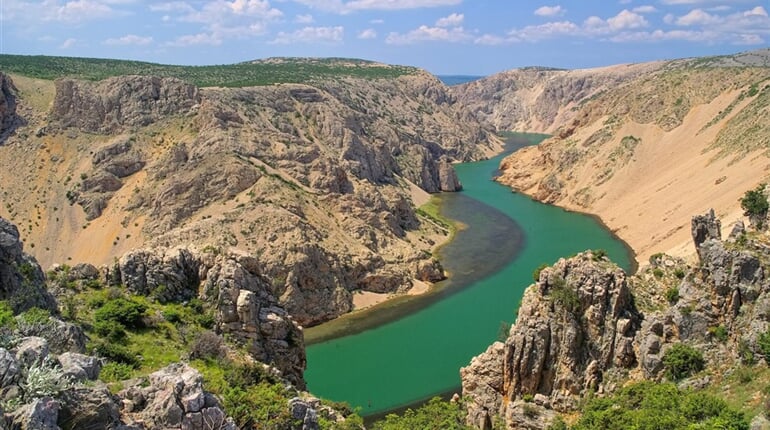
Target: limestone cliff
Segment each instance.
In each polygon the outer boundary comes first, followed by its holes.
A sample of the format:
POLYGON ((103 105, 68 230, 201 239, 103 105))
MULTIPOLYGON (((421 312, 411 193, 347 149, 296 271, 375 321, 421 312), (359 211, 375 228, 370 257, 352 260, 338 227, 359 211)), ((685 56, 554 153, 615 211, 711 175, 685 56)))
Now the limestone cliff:
POLYGON ((505 342, 497 342, 461 370, 463 395, 468 397, 468 422, 479 428, 490 428, 497 417, 501 417, 508 428, 545 428, 556 412, 570 413, 578 409, 579 400, 591 392, 600 394, 612 392, 629 381, 643 379, 660 380, 664 378, 664 354, 676 343, 686 343, 703 353, 707 370, 684 381, 683 386, 698 387, 727 384, 726 377, 742 364, 751 363, 762 353, 759 338, 770 329, 770 293, 765 289, 768 257, 767 234, 738 232, 725 242, 721 241, 719 221, 712 212, 692 218, 692 236, 700 258, 698 265, 688 266, 683 260, 661 254, 655 256, 647 269, 629 277, 599 254, 588 252, 560 261, 540 272, 539 280, 526 290, 517 318, 505 342))
POLYGON ((719 216, 730 222, 740 218, 738 199, 743 191, 754 187, 766 178, 768 138, 767 108, 770 92, 766 62, 756 60, 770 57, 770 51, 763 50, 748 55, 672 61, 647 65, 646 73, 627 76, 621 85, 607 88, 574 107, 574 111, 553 123, 553 137, 536 147, 526 148, 505 159, 502 163, 500 181, 541 201, 599 215, 606 224, 632 247, 642 261, 659 249, 680 256, 690 254, 687 233, 690 214, 712 205, 719 216))
POLYGON ((0 145, 3 144, 8 135, 19 125, 20 120, 16 112, 16 94, 17 90, 13 82, 10 77, 4 74, 0 73, 0 145))
POLYGON ((455 99, 437 79, 422 71, 391 78, 369 79, 342 76, 328 80, 238 88, 199 88, 177 79, 140 76, 113 77, 97 82, 61 79, 53 83, 25 78, 20 103, 28 114, 29 127, 21 128, 0 151, 0 159, 14 159, 20 171, 0 173, 7 194, 0 212, 28 230, 27 239, 44 265, 72 260, 103 264, 141 246, 171 248, 183 243, 223 250, 236 249, 256 258, 260 273, 268 279, 271 292, 302 325, 317 324, 351 310, 353 291, 362 290, 388 294, 410 290, 413 280, 432 281, 442 277, 419 268, 438 265, 429 255, 436 238, 446 234, 417 215, 410 191, 413 184, 427 192, 454 191, 461 187, 450 163, 481 158, 499 147, 499 141, 471 118, 464 120, 455 99), (91 246, 74 248, 61 245, 87 239, 91 246))

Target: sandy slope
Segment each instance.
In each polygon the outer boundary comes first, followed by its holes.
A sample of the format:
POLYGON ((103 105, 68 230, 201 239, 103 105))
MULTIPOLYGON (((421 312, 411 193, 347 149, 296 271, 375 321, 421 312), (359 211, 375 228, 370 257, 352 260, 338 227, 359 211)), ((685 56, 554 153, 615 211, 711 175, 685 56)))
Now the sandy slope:
MULTIPOLYGON (((668 132, 653 124, 624 123, 609 143, 602 146, 566 175, 566 185, 560 196, 550 202, 571 209, 598 214, 605 223, 636 251, 638 261, 643 264, 652 253, 665 252, 680 256, 693 255, 690 237, 690 221, 692 216, 714 208, 723 223, 723 234, 727 235, 732 224, 743 215, 738 201, 742 194, 767 178, 770 161, 762 151, 757 151, 740 158, 732 157, 715 158, 716 152, 707 149, 718 133, 750 100, 746 99, 722 120, 701 132, 704 126, 728 106, 740 93, 741 89, 724 93, 707 104, 695 106, 685 117, 681 125, 668 132), (610 154, 623 136, 634 136, 642 139, 627 164, 610 161, 610 154), (612 178, 597 186, 596 173, 608 167, 615 169, 612 178), (580 190, 589 190, 590 199, 576 198, 580 190)), ((551 172, 552 163, 543 160, 554 155, 539 147, 532 147, 504 161, 505 172, 500 180, 526 193, 543 198, 541 180, 551 172)), ((573 136, 576 141, 585 141, 608 118, 604 117, 590 126, 581 129, 573 136)))

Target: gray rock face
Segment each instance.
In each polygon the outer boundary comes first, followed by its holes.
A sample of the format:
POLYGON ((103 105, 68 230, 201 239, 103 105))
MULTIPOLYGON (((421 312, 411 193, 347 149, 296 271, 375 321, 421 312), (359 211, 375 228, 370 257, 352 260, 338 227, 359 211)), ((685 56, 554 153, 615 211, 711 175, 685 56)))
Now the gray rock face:
POLYGON ((64 127, 76 127, 87 132, 109 133, 118 131, 128 126, 146 126, 164 116, 175 115, 184 115, 200 102, 200 95, 197 87, 177 79, 140 76, 123 76, 103 80, 95 83, 65 79, 56 80, 56 94, 51 113, 52 119, 58 122, 64 127))
POLYGON ((15 357, 20 364, 26 368, 29 368, 36 364, 42 363, 48 356, 49 352, 48 342, 44 338, 38 337, 27 337, 20 340, 19 344, 14 349, 15 357))
POLYGON ((693 216, 691 224, 691 231, 696 250, 699 250, 701 245, 706 241, 710 239, 721 241, 721 222, 716 217, 712 208, 706 215, 693 216))
POLYGON ((102 384, 94 387, 81 387, 68 390, 63 393, 60 402, 60 409, 58 413, 58 423, 65 429, 76 429, 91 430, 102 429, 109 430, 122 428, 120 408, 106 386, 102 384))
POLYGON ((11 420, 13 424, 10 428, 24 430, 61 430, 57 424, 59 411, 61 406, 59 402, 49 397, 39 399, 35 399, 32 403, 22 406, 12 413, 11 420))
POLYGON ((448 191, 452 192, 456 191, 460 191, 462 187, 454 169, 451 164, 446 158, 442 158, 438 163, 438 169, 439 187, 441 191, 448 191))
POLYGON ((500 412, 503 399, 503 376, 505 345, 501 342, 495 342, 483 353, 473 358, 469 366, 460 369, 463 396, 470 398, 469 414, 467 418, 468 424, 483 430, 490 430, 492 426, 492 419, 500 412))
POLYGON ((212 428, 224 430, 236 430, 235 424, 222 410, 216 398, 203 390, 203 378, 199 372, 185 364, 175 363, 151 374, 149 378, 150 385, 143 388, 134 387, 120 392, 118 396, 128 401, 125 408, 127 413, 125 417, 128 425, 133 422, 141 422, 149 428, 180 428, 188 430, 207 430, 212 428))
POLYGON ((20 121, 16 114, 16 89, 10 77, 4 74, 0 73, 0 145, 2 145, 7 137, 14 129, 18 125, 20 121))
POLYGON ((21 376, 21 370, 15 356, 5 349, 0 347, 0 389, 4 389, 18 383, 21 376))
POLYGON ((137 294, 152 296, 162 302, 180 302, 195 297, 200 284, 199 273, 200 260, 187 249, 178 248, 164 251, 141 250, 133 251, 123 256, 110 270, 110 283, 114 285, 122 284, 127 286, 129 290, 137 294))
POLYGON ((206 273, 203 294, 206 299, 216 304, 218 327, 222 332, 230 334, 245 343, 251 355, 257 360, 271 365, 280 370, 285 378, 301 389, 305 386, 303 375, 306 364, 303 333, 270 292, 269 284, 256 273, 248 265, 240 264, 234 259, 223 259, 214 264, 206 273))
POLYGON ((625 273, 614 265, 587 252, 568 259, 559 260, 553 267, 542 270, 537 283, 526 291, 516 321, 504 346, 496 343, 462 370, 463 394, 472 398, 469 408, 469 424, 489 428, 490 416, 497 414, 506 418, 508 428, 540 428, 524 419, 529 406, 516 403, 524 395, 542 395, 548 405, 558 410, 566 410, 574 406, 577 398, 590 390, 603 391, 607 373, 616 368, 633 368, 638 362, 632 342, 641 323, 641 318, 633 303, 625 273))
POLYGON ((205 303, 211 304, 215 313, 217 328, 219 332, 228 334, 245 343, 252 356, 257 360, 276 367, 285 378, 300 388, 304 387, 303 373, 306 365, 303 334, 273 293, 271 284, 260 274, 258 261, 251 256, 201 253, 182 248, 173 249, 137 250, 126 254, 114 265, 106 269, 107 281, 113 285, 125 285, 130 292, 151 296, 162 302, 181 302, 198 297, 205 303))
POLYGON ((59 355, 58 360, 62 367, 64 374, 78 381, 93 380, 97 380, 103 363, 95 357, 77 353, 68 352, 59 355))
POLYGON ((23 247, 18 230, 15 226, 0 216, 0 300, 8 300, 11 306, 16 313, 24 311, 32 307, 58 312, 55 300, 45 288, 45 277, 42 270, 36 260, 31 256, 23 252, 23 247))

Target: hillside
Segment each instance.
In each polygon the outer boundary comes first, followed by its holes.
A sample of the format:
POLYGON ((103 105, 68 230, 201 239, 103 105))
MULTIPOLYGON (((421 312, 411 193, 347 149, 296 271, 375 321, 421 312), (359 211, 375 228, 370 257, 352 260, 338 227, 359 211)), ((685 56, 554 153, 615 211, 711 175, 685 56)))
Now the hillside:
MULTIPOLYGON (((386 295, 444 278, 443 271, 429 253, 448 233, 443 226, 415 211, 429 193, 459 189, 451 161, 479 159, 499 147, 499 140, 477 124, 462 118, 446 88, 430 74, 410 69, 410 74, 368 76, 342 75, 331 80, 234 88, 201 88, 181 79, 134 75, 111 77, 97 81, 63 78, 54 81, 14 74, 4 79, 6 139, 0 147, 0 161, 19 168, 0 172, 4 196, 0 214, 21 226, 29 248, 45 266, 73 261, 105 264, 134 248, 187 246, 225 251, 232 249, 257 257, 262 272, 272 279, 274 293, 303 326, 318 323, 352 310, 354 293, 364 291, 386 295)), ((264 62, 288 68, 281 59, 264 62)), ((307 60, 307 67, 320 67, 318 60, 307 60)), ((354 62, 351 67, 382 67, 354 62)), ((76 66, 87 67, 95 60, 84 60, 76 66)), ((323 60, 319 63, 339 65, 339 60, 323 60)), ((237 74, 240 64, 227 71, 237 74)))
POLYGON ((742 192, 765 180, 770 163, 768 159, 768 99, 770 95, 769 49, 734 56, 692 59, 575 71, 520 70, 468 84, 457 97, 478 117, 499 128, 520 127, 551 132, 556 136, 540 145, 520 151, 504 160, 499 181, 542 201, 574 210, 596 214, 636 251, 641 262, 652 254, 663 251, 682 256, 693 254, 686 228, 690 214, 713 206, 724 222, 732 222, 741 214, 738 201, 742 192), (491 98, 484 110, 472 107, 491 98), (511 79, 515 79, 515 85, 506 84, 511 79))

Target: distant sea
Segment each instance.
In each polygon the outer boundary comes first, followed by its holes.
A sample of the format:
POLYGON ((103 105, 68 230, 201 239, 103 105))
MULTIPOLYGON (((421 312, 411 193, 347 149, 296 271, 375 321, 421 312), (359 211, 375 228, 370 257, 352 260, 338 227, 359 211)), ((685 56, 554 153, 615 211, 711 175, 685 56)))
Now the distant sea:
POLYGON ((477 80, 483 78, 484 76, 459 75, 458 75, 439 75, 438 78, 446 85, 450 86, 457 85, 477 80))

